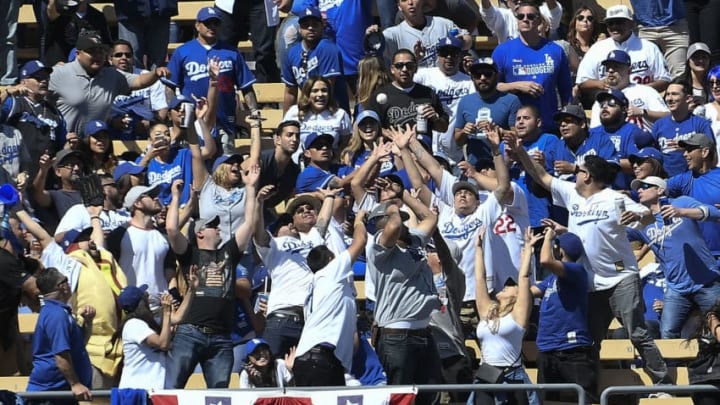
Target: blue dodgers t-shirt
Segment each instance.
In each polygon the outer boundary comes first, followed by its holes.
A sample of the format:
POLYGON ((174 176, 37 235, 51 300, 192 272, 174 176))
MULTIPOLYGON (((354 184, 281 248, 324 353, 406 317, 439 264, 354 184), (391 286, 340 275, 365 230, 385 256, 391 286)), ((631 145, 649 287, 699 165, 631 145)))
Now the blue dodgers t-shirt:
POLYGON ((562 48, 553 42, 543 39, 533 48, 524 44, 519 37, 502 43, 493 51, 492 58, 497 65, 499 71, 498 82, 510 83, 520 81, 531 81, 540 84, 544 89, 544 94, 537 98, 524 94, 519 95, 520 102, 524 105, 532 105, 538 108, 541 114, 544 131, 551 132, 557 127, 552 115, 559 110, 558 100, 562 106, 566 104, 572 99, 572 81, 569 68, 569 62, 562 48))
POLYGON ((612 142, 609 138, 597 133, 589 132, 584 142, 574 151, 568 147, 564 139, 562 139, 558 142, 555 157, 556 161, 565 161, 577 164, 584 162, 585 156, 593 155, 601 157, 607 160, 617 160, 617 152, 612 142))
MULTIPOLYGON (((523 190, 527 198, 530 222, 531 226, 540 226, 542 218, 551 218, 552 199, 550 192, 534 181, 531 176, 528 176, 522 165, 518 162, 512 162, 509 171, 511 179, 515 181, 523 190)), ((543 133, 537 139, 530 141, 523 140, 523 147, 531 157, 538 151, 543 152, 545 159, 545 169, 550 175, 554 175, 554 163, 556 159, 557 148, 560 141, 558 137, 552 134, 543 133)), ((504 153, 504 142, 500 147, 504 153)))
POLYGON ((326 171, 314 165, 308 165, 298 176, 296 182, 296 193, 314 192, 321 188, 326 188, 331 179, 337 176, 338 171, 341 167, 337 165, 331 165, 330 171, 326 171))
POLYGON ((563 262, 565 277, 559 277, 553 274, 549 276, 537 285, 543 295, 540 307, 540 314, 537 338, 537 344, 539 352, 545 352, 557 350, 565 350, 576 347, 592 345, 592 341, 587 323, 588 297, 588 276, 583 266, 577 263, 563 262))
MULTIPOLYGON (((454 126, 455 129, 462 129, 468 123, 477 123, 480 109, 485 109, 486 114, 489 109, 489 117, 492 122, 504 129, 508 129, 514 126, 516 118, 517 112, 521 106, 520 99, 513 94, 508 93, 496 92, 496 94, 487 99, 483 99, 478 93, 474 93, 463 96, 459 101, 454 126)), ((485 140, 469 138, 467 145, 468 160, 473 164, 480 159, 492 159, 491 150, 489 144, 485 140)))
POLYGON ((181 89, 183 95, 190 98, 194 96, 199 98, 207 96, 209 85, 208 62, 211 58, 218 57, 220 61, 220 70, 218 81, 219 100, 217 114, 217 125, 231 133, 235 133, 235 116, 237 107, 236 90, 243 90, 249 88, 256 80, 242 56, 235 47, 219 42, 211 47, 207 48, 194 39, 180 46, 173 54, 168 64, 168 69, 172 72, 172 77, 181 89))
POLYGON ((658 119, 653 126, 652 131, 652 135, 659 148, 663 154, 663 166, 668 174, 668 176, 673 176, 687 170, 687 163, 683 155, 683 148, 673 149, 669 148, 667 144, 668 140, 683 140, 688 138, 694 133, 702 133, 709 137, 714 143, 715 141, 712 129, 710 123, 707 119, 690 114, 687 118, 679 122, 673 120, 671 115, 658 119))
MULTIPOLYGON (((678 175, 671 177, 667 182, 667 189, 666 194, 670 197, 678 197, 684 195, 691 197, 702 203, 710 205, 720 204, 720 168, 714 168, 703 174, 695 174, 691 171, 687 171, 678 175)), ((699 223, 705 240, 713 255, 720 259, 720 223, 709 221, 699 223)))
MULTIPOLYGON (((643 130, 635 125, 626 122, 619 128, 612 132, 608 131, 605 127, 601 126, 590 129, 591 136, 605 137, 611 141, 617 153, 617 159, 627 159, 631 154, 639 152, 635 142, 636 136, 641 136, 643 130)), ((629 189, 630 183, 633 179, 632 175, 621 172, 619 172, 614 183, 613 188, 621 190, 625 190, 629 189)))
MULTIPOLYGON (((192 158, 190 150, 185 148, 179 149, 172 145, 170 153, 170 162, 166 163, 162 162, 157 159, 151 159, 147 167, 147 182, 149 186, 160 184, 160 191, 158 198, 163 205, 168 205, 172 199, 171 186, 173 181, 177 179, 184 180, 183 190, 180 199, 180 204, 184 204, 189 200, 192 184, 192 158)), ((138 157, 136 164, 141 161, 143 157, 138 157)))
MULTIPOLYGON (((672 223, 668 225, 664 224, 662 215, 658 211, 655 215, 655 223, 651 224, 640 230, 628 228, 628 239, 633 240, 640 240, 651 247, 665 275, 667 286, 679 294, 691 294, 720 277, 720 271, 714 257, 710 252, 700 230, 700 222, 687 218, 673 218, 672 223)), ((678 208, 697 208, 704 205, 709 211, 709 221, 717 221, 720 217, 720 211, 712 206, 703 204, 693 198, 682 196, 670 200, 670 204, 678 208)))
POLYGON ((28 381, 27 391, 66 391, 71 389, 64 376, 56 366, 55 355, 69 350, 74 370, 80 382, 87 387, 91 387, 92 381, 92 366, 84 344, 84 333, 74 318, 68 305, 53 299, 45 299, 38 318, 33 340, 33 368, 28 381))
POLYGON ((338 105, 346 111, 350 111, 349 102, 343 68, 342 56, 337 46, 329 40, 323 38, 315 48, 308 51, 304 49, 302 41, 294 45, 288 51, 287 57, 281 69, 283 83, 289 86, 301 88, 308 79, 313 76, 319 76, 330 79, 334 77, 333 95, 338 105))

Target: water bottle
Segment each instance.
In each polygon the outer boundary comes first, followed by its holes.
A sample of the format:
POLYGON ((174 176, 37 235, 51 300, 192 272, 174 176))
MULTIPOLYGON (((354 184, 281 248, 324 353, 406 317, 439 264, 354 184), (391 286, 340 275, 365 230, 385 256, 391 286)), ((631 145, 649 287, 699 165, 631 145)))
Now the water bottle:
POLYGON ((424 104, 419 104, 421 105, 417 105, 416 128, 416 132, 419 134, 427 134, 428 132, 428 125, 427 120, 423 117, 422 112, 423 111, 425 106, 424 104))
POLYGON ((441 312, 446 312, 447 304, 448 304, 447 287, 445 277, 441 274, 436 274, 434 277, 435 286, 438 293, 438 298, 441 304, 441 312))
POLYGON ((626 211, 626 207, 624 198, 622 197, 617 197, 614 202, 615 202, 615 208, 617 216, 617 223, 621 225, 621 220, 622 214, 626 211))

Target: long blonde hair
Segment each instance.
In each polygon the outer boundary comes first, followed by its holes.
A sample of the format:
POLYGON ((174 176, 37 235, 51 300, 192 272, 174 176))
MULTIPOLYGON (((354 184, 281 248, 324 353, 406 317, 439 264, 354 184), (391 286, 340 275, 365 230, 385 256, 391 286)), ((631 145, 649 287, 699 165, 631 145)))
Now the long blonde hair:
MULTIPOLYGON (((343 151, 343 155, 345 153, 349 154, 348 158, 351 163, 365 148, 365 142, 362 138, 360 134, 359 125, 361 123, 356 121, 353 127, 353 132, 350 140, 347 146, 343 151)), ((381 132, 380 124, 372 118, 368 117, 373 120, 377 126, 377 132, 375 140, 376 140, 382 135, 381 132)), ((370 150, 374 147, 371 141, 370 150)))
POLYGON ((338 106, 333 95, 333 85, 329 79, 318 76, 312 76, 304 84, 297 104, 298 106, 298 118, 301 123, 304 119, 304 116, 312 110, 312 102, 310 98, 310 95, 312 88, 316 82, 321 81, 325 83, 328 87, 328 93, 326 109, 333 113, 337 112, 338 106))
POLYGON ((386 84, 391 82, 391 78, 388 72, 383 59, 376 56, 367 56, 359 61, 358 66, 357 102, 363 106, 363 108, 367 108, 372 94, 376 89, 386 84))

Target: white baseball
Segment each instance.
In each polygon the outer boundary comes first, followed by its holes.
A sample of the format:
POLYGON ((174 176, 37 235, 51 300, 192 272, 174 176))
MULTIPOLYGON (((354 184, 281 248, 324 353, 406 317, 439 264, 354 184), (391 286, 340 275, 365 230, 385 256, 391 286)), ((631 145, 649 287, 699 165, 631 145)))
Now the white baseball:
POLYGON ((380 93, 376 96, 376 100, 379 104, 383 105, 387 103, 388 99, 387 95, 384 93, 380 93))

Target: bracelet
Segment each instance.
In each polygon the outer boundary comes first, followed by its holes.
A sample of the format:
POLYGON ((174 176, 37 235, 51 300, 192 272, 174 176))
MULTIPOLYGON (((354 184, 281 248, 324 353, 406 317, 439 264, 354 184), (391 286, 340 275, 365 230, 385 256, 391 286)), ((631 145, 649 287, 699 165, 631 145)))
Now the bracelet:
POLYGON ((92 222, 93 219, 97 219, 100 220, 100 217, 96 215, 97 216, 91 216, 90 218, 92 222))
POLYGON ((334 200, 335 196, 333 195, 328 195, 324 196, 325 199, 329 198, 333 198, 334 200))
POLYGON ((492 154, 493 157, 498 157, 502 155, 500 151, 499 150, 497 151, 493 151, 492 154))

